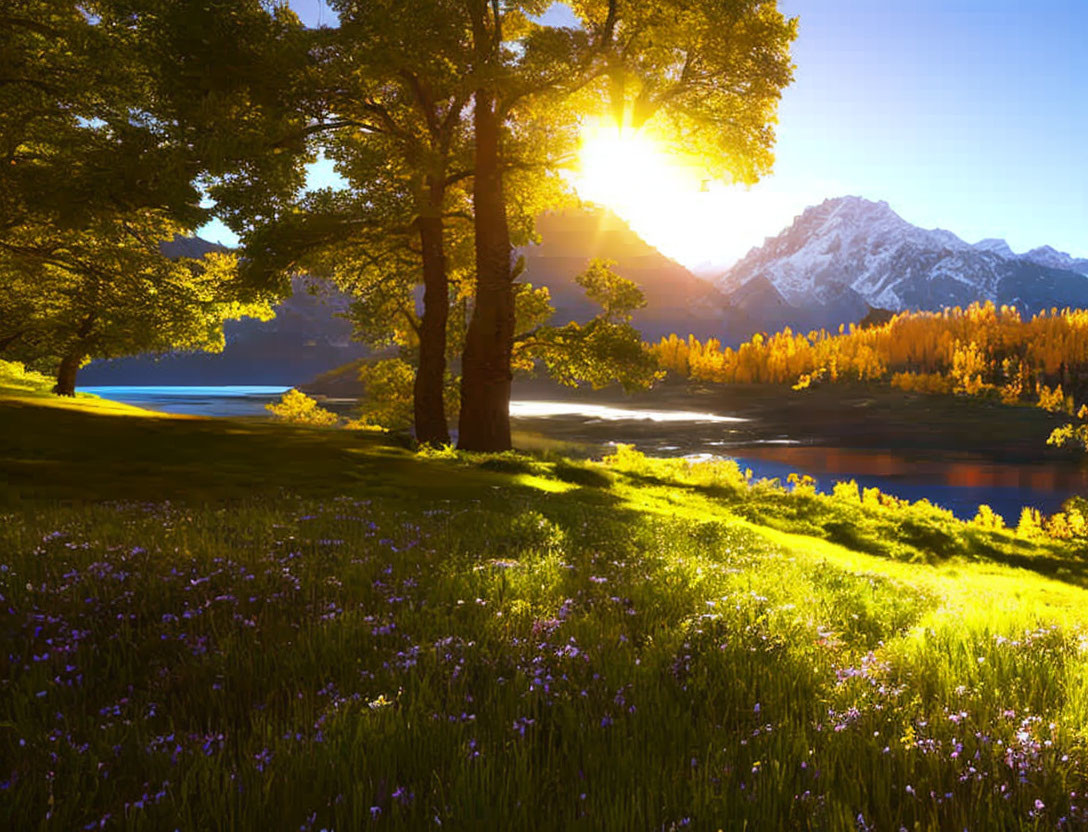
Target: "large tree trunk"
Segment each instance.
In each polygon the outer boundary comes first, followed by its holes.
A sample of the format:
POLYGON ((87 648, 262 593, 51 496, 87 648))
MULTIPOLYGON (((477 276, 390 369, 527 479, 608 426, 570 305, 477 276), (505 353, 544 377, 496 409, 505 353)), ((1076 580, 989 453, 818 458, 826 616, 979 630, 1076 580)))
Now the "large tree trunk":
POLYGON ((440 216, 420 217, 419 224, 424 284, 423 313, 420 329, 419 363, 414 384, 414 415, 416 440, 424 444, 440 446, 451 442, 444 409, 444 388, 446 364, 446 341, 449 301, 449 293, 443 239, 443 224, 440 216))
POLYGON ((511 356, 514 332, 514 302, 510 240, 501 170, 501 125, 495 97, 486 91, 476 91, 474 114, 475 139, 474 190, 476 275, 475 304, 467 333, 462 365, 461 407, 458 448, 475 451, 503 451, 511 448, 509 405, 511 382, 511 356))
POLYGON ((78 352, 70 352, 63 357, 57 373, 56 382, 52 392, 57 395, 71 397, 75 395, 76 380, 78 371, 82 363, 84 356, 78 352))

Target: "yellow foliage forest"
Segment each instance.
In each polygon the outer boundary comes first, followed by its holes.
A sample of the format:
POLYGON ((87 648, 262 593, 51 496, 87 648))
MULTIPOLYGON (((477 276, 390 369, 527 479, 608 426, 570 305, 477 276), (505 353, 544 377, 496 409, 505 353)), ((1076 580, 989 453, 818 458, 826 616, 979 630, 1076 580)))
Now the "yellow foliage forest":
POLYGON ((864 328, 851 325, 833 334, 823 330, 800 334, 787 329, 770 336, 757 334, 736 349, 724 347, 718 339, 678 338, 674 333, 651 347, 663 369, 692 380, 728 383, 782 383, 802 388, 817 382, 886 380, 904 390, 935 393, 992 394, 1009 403, 1046 396, 1048 408, 1071 411, 1072 403, 1060 389, 1082 391, 1088 389, 1088 310, 1049 310, 1024 321, 1016 308, 988 303, 936 312, 905 312, 880 325, 864 328))

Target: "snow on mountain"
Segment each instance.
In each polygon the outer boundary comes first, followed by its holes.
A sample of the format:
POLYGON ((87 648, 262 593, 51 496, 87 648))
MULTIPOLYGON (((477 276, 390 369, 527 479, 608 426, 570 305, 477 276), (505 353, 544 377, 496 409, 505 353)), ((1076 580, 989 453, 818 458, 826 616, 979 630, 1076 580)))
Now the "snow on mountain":
POLYGON ((1057 269, 1069 270, 1082 274, 1088 275, 1088 258, 1082 259, 1075 258, 1064 252, 1060 252, 1049 246, 1041 246, 1021 255, 1020 258, 1037 264, 1057 269))
POLYGON ((784 325, 805 328, 817 326, 833 327, 862 317, 869 306, 890 309, 933 309, 985 300, 1019 305, 1028 312, 1055 305, 1088 306, 1088 282, 1079 261, 1048 248, 1016 256, 1003 240, 989 239, 972 246, 947 230, 926 230, 906 222, 885 203, 848 195, 807 208, 788 229, 754 249, 720 278, 718 284, 734 305, 751 318, 766 322, 766 328, 784 325))
POLYGON ((992 238, 987 238, 974 244, 974 248, 981 251, 987 251, 1002 257, 1009 258, 1016 258, 1015 254, 1008 244, 1004 239, 992 238))

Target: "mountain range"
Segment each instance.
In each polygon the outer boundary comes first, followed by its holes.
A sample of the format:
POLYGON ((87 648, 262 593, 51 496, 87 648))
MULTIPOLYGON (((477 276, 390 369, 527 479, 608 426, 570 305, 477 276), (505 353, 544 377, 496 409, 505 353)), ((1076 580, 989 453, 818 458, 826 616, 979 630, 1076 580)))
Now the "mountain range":
MULTIPOLYGON (((729 270, 710 280, 699 277, 643 241, 625 222, 607 210, 579 209, 544 214, 536 221, 541 243, 522 248, 526 268, 520 280, 549 288, 558 323, 587 320, 598 311, 574 280, 593 257, 614 260, 617 273, 638 283, 648 303, 633 318, 646 340, 654 340, 673 332, 735 345, 759 331, 830 329, 863 319, 873 308, 895 311, 914 309, 932 310, 984 300, 1017 306, 1028 315, 1053 306, 1088 308, 1088 262, 1046 246, 1017 254, 1001 239, 986 239, 971 245, 947 230, 924 230, 905 221, 885 203, 845 195, 805 209, 786 230, 753 249, 729 270)), ((294 295, 278 306, 274 321, 243 320, 226 324, 227 347, 222 354, 181 354, 158 358, 137 358, 93 363, 81 372, 81 384, 300 384, 322 372, 365 356, 366 349, 350 340, 351 326, 341 315, 350 299, 330 289, 314 294, 298 279, 294 295)), ((180 238, 164 246, 168 254, 197 257, 218 247, 197 238, 180 238)))
MULTIPOLYGON (((543 242, 522 249, 526 266, 522 281, 549 287, 558 322, 586 321, 599 311, 574 280, 594 257, 615 260, 620 274, 640 284, 648 305, 635 313, 634 322, 646 338, 656 339, 674 331, 703 338, 720 334, 724 321, 733 320, 724 298, 712 283, 697 277, 644 242, 621 219, 606 211, 575 210, 543 214, 536 223, 543 242)), ((301 384, 328 370, 365 357, 367 348, 350 340, 351 325, 341 316, 351 299, 327 286, 315 294, 306 290, 312 283, 295 280, 294 294, 276 307, 276 319, 266 322, 249 319, 225 323, 226 346, 222 353, 181 353, 159 357, 138 357, 94 362, 81 372, 80 383, 85 386, 120 384, 158 385, 301 384)), ((222 248, 199 238, 178 238, 162 247, 169 256, 199 257, 222 248)))
POLYGON ((609 211, 575 209, 545 214, 537 218, 536 227, 542 242, 522 249, 526 267, 522 280, 531 284, 547 286, 556 311, 555 320, 560 323, 576 320, 582 323, 599 312, 600 308, 586 299, 584 291, 574 280, 595 257, 614 261, 617 274, 638 284, 647 304, 633 315, 633 323, 647 340, 655 340, 671 333, 693 334, 700 338, 720 337, 724 324, 731 329, 754 322, 737 320, 722 292, 710 282, 697 276, 644 241, 621 219, 609 211))
POLYGON ((932 310, 984 300, 1016 306, 1030 315, 1046 307, 1088 307, 1088 259, 1077 259, 1047 246, 1017 255, 1004 240, 986 239, 971 245, 945 229, 926 230, 906 222, 885 203, 846 195, 808 208, 784 231, 753 250, 715 281, 730 307, 771 332, 787 325, 795 329, 830 328, 862 318, 871 306, 896 311, 908 309, 932 310))

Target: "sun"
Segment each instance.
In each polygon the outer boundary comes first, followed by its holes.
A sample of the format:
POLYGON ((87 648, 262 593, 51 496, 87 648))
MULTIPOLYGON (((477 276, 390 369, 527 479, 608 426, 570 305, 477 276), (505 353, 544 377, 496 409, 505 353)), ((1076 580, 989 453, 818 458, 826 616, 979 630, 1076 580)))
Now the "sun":
POLYGON ((708 273, 719 272, 765 238, 781 231, 804 206, 812 202, 811 195, 794 193, 780 183, 761 183, 751 188, 714 179, 697 158, 646 128, 618 130, 613 124, 595 121, 583 124, 577 166, 570 180, 581 200, 602 205, 621 217, 640 237, 667 256, 688 267, 708 273))
POLYGON ((670 256, 685 261, 695 254, 692 237, 691 217, 700 211, 701 195, 707 193, 707 180, 701 177, 697 167, 672 150, 662 141, 646 130, 621 129, 598 123, 589 123, 582 130, 578 169, 572 181, 581 200, 604 205, 629 223, 639 235, 670 256))
POLYGON ((616 210, 640 214, 651 210, 663 200, 691 196, 699 192, 700 183, 689 167, 685 167, 679 159, 668 151, 663 143, 645 131, 623 130, 614 127, 591 125, 582 130, 577 187, 583 199, 604 204, 616 210))

